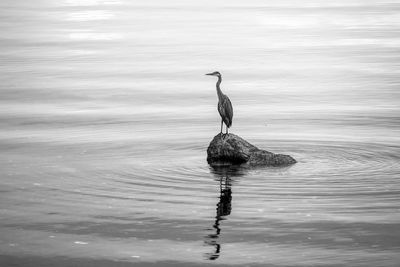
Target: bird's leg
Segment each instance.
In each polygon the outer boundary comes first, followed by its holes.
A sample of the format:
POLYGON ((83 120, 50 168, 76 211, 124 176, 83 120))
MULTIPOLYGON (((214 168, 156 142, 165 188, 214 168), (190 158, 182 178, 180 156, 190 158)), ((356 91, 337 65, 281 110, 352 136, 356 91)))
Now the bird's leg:
POLYGON ((220 133, 222 138, 223 133, 222 135, 223 125, 223 120, 221 118, 221 132, 220 133))
POLYGON ((228 127, 226 127, 226 135, 228 135, 228 127))

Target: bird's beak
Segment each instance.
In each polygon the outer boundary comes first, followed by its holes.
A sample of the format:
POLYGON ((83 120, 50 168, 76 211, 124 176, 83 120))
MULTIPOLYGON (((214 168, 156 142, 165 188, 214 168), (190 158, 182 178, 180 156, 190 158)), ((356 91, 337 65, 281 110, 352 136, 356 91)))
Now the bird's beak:
POLYGON ((207 73, 209 74, 204 74, 207 75, 213 75, 213 73, 207 73))

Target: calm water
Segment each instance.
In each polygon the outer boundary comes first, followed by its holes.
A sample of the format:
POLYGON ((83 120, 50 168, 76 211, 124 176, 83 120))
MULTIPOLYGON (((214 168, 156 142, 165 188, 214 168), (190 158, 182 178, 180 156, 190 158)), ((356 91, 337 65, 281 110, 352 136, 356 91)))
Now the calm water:
POLYGON ((0 265, 54 266, 76 262, 83 267, 93 263, 108 266, 123 264, 146 264, 180 266, 214 264, 276 266, 399 266, 400 254, 400 2, 396 1, 261 1, 205 1, 49 0, 26 1, 2 0, 0 4, 0 208, 0 265), (273 152, 290 154, 299 161, 290 168, 232 169, 212 169, 206 163, 206 147, 220 127, 214 78, 203 75, 216 69, 223 74, 222 88, 235 106, 232 131, 260 147, 273 152))

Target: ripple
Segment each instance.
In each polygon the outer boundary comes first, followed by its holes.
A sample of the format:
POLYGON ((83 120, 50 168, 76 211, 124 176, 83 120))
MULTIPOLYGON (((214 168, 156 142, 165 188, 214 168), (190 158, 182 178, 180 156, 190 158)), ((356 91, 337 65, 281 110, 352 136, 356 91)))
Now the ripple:
POLYGON ((365 174, 380 174, 391 173, 396 169, 392 168, 397 164, 399 158, 398 154, 400 150, 399 146, 388 145, 351 142, 330 142, 332 143, 308 144, 299 144, 300 149, 295 150, 299 159, 300 163, 305 164, 304 171, 312 171, 314 175, 322 173, 330 175, 340 174, 341 175, 347 175, 349 174, 358 176, 365 174))

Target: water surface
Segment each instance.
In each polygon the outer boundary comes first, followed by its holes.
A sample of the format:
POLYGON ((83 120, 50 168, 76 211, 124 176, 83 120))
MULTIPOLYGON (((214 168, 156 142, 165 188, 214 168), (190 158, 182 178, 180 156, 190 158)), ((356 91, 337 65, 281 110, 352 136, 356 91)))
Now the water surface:
POLYGON ((195 266, 204 264, 278 266, 397 266, 400 261, 400 166, 400 105, 399 85, 400 3, 393 1, 337 1, 330 3, 320 0, 298 1, 158 1, 92 0, 24 1, 2 0, 0 4, 0 191, 0 261, 1 265, 32 266, 104 265, 195 266), (250 169, 241 168, 213 169, 206 163, 206 147, 220 127, 214 78, 203 74, 217 70, 223 74, 222 88, 234 104, 234 119, 231 131, 260 147, 273 152, 290 154, 299 161, 293 167, 250 169))

